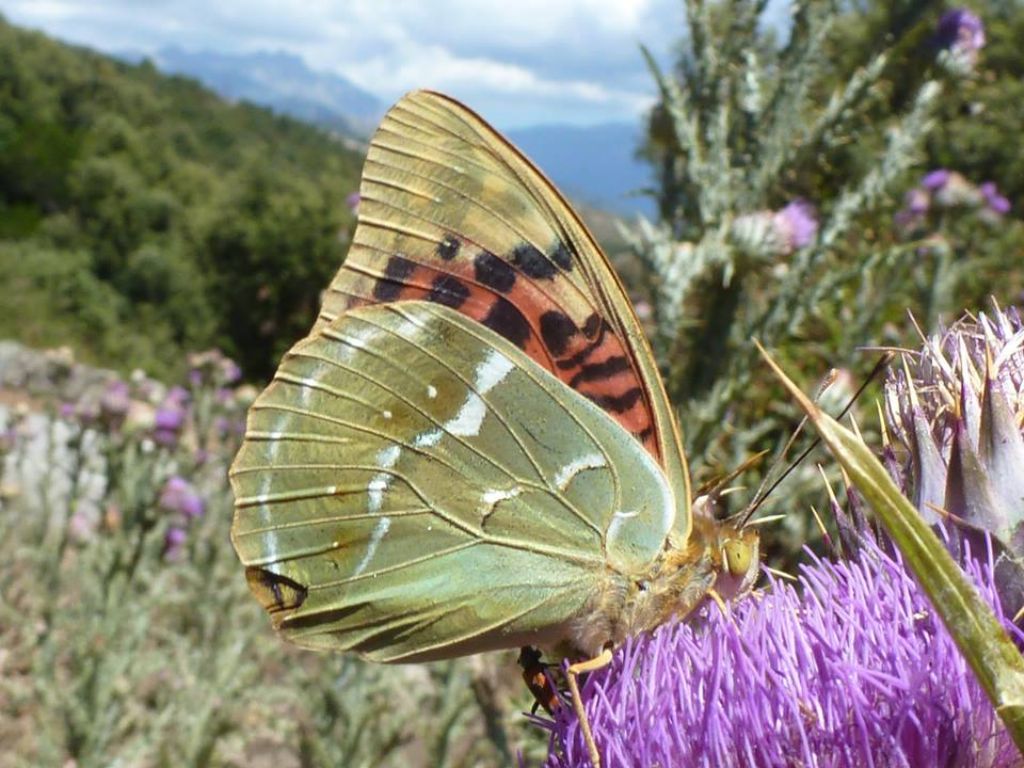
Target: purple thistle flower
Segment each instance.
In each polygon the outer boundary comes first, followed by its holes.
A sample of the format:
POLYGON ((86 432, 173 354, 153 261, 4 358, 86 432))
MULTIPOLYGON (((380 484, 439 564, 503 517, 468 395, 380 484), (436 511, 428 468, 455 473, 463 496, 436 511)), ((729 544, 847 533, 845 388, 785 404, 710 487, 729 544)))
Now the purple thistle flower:
POLYGON ((939 20, 934 38, 935 45, 940 48, 939 63, 952 73, 958 75, 964 75, 972 72, 977 62, 979 52, 984 46, 986 42, 984 26, 980 18, 968 9, 960 8, 947 11, 939 20))
POLYGON ((163 555, 166 560, 177 560, 182 557, 187 539, 187 532, 184 528, 173 526, 166 530, 163 555))
POLYGON ((930 192, 934 192, 942 188, 950 180, 951 172, 947 169, 936 169, 927 173, 921 180, 920 184, 923 189, 930 192))
POLYGON ((814 206, 804 200, 794 200, 778 211, 762 210, 738 216, 732 221, 731 232, 733 242, 743 251, 761 258, 789 255, 813 242, 818 230, 817 216, 814 206))
POLYGON ((231 421, 226 416, 218 416, 214 418, 213 425, 214 430, 218 437, 222 439, 226 438, 231 433, 232 427, 231 421))
POLYGON ((205 512, 205 502, 190 483, 182 477, 176 475, 169 478, 162 489, 158 502, 159 506, 166 511, 183 514, 187 518, 194 518, 201 517, 205 512))
POLYGON ((1001 216, 1009 212, 1011 205, 1009 199, 999 193, 996 183, 988 181, 981 184, 978 188, 986 205, 990 211, 1001 216))
POLYGON ((984 25, 979 16, 967 9, 960 8, 947 11, 939 20, 936 30, 935 41, 943 49, 954 49, 966 52, 976 52, 985 46, 986 41, 984 25))
POLYGON ((185 411, 180 407, 164 405, 157 410, 154 419, 155 429, 176 432, 182 428, 185 418, 185 411))
POLYGON ((129 386, 127 382, 115 380, 108 384, 100 399, 101 412, 108 417, 123 418, 127 413, 131 403, 129 386))
POLYGON ((785 244, 787 252, 791 252, 807 246, 816 238, 818 230, 818 223, 816 211, 813 205, 806 201, 798 199, 789 203, 785 207, 774 214, 773 221, 778 238, 785 244))
POLYGON ((241 379, 242 373, 241 368, 234 361, 229 358, 224 358, 221 364, 221 376, 223 384, 231 384, 235 383, 241 379))
POLYGON ((906 210, 915 215, 923 215, 929 210, 930 204, 930 196, 927 190, 918 187, 910 190, 906 193, 905 200, 905 204, 906 210))
POLYGON ((964 318, 926 339, 920 352, 906 356, 903 365, 890 371, 885 386, 885 416, 893 444, 888 446, 895 477, 924 520, 933 525, 947 524, 947 544, 954 554, 984 534, 989 535, 996 550, 995 581, 1004 609, 1012 615, 1024 606, 1024 509, 1019 501, 1024 497, 1024 436, 1020 427, 1024 409, 1024 320, 1014 307, 1002 310, 993 302, 993 311, 964 318))
POLYGON ((191 395, 187 389, 179 385, 175 385, 170 389, 165 397, 165 403, 173 403, 182 406, 188 403, 191 398, 191 395))
MULTIPOLYGON (((867 538, 855 561, 827 562, 809 554, 796 587, 770 578, 769 588, 735 604, 727 617, 712 603, 690 621, 660 628, 654 635, 632 639, 616 655, 609 668, 592 674, 581 691, 596 740, 609 766, 705 766, 718 768, 797 765, 836 768, 875 766, 1019 766, 1024 763, 982 689, 926 597, 900 561, 867 538)), ((588 765, 586 748, 570 707, 553 722, 541 720, 553 732, 547 768, 588 765)), ((967 571, 1007 625, 994 591, 991 565, 968 560, 967 571)))

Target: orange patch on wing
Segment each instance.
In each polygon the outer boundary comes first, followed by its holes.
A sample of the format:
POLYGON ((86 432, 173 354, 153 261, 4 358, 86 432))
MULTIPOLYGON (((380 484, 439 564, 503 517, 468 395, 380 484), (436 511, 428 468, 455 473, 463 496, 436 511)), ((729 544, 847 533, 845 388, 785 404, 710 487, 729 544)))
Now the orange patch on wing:
POLYGON ((623 344, 603 317, 594 311, 579 324, 556 299, 559 271, 539 260, 544 256, 534 249, 501 257, 450 236, 437 245, 438 259, 410 258, 399 253, 388 256, 376 254, 371 263, 346 263, 341 272, 350 272, 349 279, 335 280, 334 290, 346 294, 341 307, 334 301, 334 311, 342 311, 362 304, 424 300, 449 306, 503 336, 563 382, 596 404, 641 442, 656 459, 660 458, 649 404, 634 365, 623 344))

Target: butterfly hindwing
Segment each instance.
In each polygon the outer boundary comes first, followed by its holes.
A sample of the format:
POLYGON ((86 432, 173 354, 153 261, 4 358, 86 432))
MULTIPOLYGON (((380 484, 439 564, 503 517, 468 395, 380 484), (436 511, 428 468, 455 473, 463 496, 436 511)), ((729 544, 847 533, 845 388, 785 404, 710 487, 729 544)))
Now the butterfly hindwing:
POLYGON ((527 159, 468 108, 440 94, 414 91, 389 111, 370 146, 360 191, 359 221, 348 257, 326 293, 318 325, 326 324, 353 308, 368 304, 423 300, 449 307, 500 334, 542 367, 602 409, 649 451, 665 472, 680 501, 677 530, 687 533, 689 486, 678 431, 649 348, 619 281, 595 241, 559 193, 527 159))
POLYGON ((245 442, 231 470, 237 510, 231 536, 254 589, 284 634, 302 645, 353 650, 379 661, 423 660, 559 639, 611 568, 624 573, 637 572, 659 552, 676 513, 672 491, 649 453, 589 400, 557 381, 514 344, 447 306, 421 301, 369 306, 347 311, 295 346, 251 409, 245 442))

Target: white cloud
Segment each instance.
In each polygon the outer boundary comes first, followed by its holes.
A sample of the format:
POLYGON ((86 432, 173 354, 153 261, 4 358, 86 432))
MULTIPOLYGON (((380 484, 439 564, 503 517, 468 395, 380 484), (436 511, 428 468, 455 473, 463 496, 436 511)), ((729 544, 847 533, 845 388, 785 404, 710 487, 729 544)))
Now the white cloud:
POLYGON ((168 44, 190 49, 210 48, 228 52, 283 50, 302 56, 310 66, 342 75, 388 102, 413 88, 428 87, 451 92, 505 128, 541 122, 565 121, 582 123, 633 119, 651 104, 654 89, 637 48, 642 41, 667 59, 672 43, 683 34, 681 0, 366 0, 307 0, 297 15, 294 4, 279 0, 158 0, 141 4, 133 0, 1 0, 3 11, 13 22, 38 27, 56 36, 107 50, 154 51, 168 44))

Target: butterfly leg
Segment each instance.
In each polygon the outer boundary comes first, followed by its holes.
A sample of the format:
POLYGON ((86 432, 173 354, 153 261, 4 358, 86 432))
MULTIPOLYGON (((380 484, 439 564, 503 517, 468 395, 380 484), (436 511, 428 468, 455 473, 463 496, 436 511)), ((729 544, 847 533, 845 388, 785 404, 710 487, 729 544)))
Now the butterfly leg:
POLYGON ((600 768, 601 764, 600 757, 581 698, 577 681, 577 675, 599 669, 608 665, 612 659, 612 652, 608 647, 602 653, 591 659, 575 663, 569 666, 566 675, 570 690, 574 710, 580 724, 593 768, 600 768))
POLYGON ((713 588, 707 590, 707 596, 713 600, 717 604, 723 615, 728 617, 730 614, 725 601, 719 593, 713 588))

